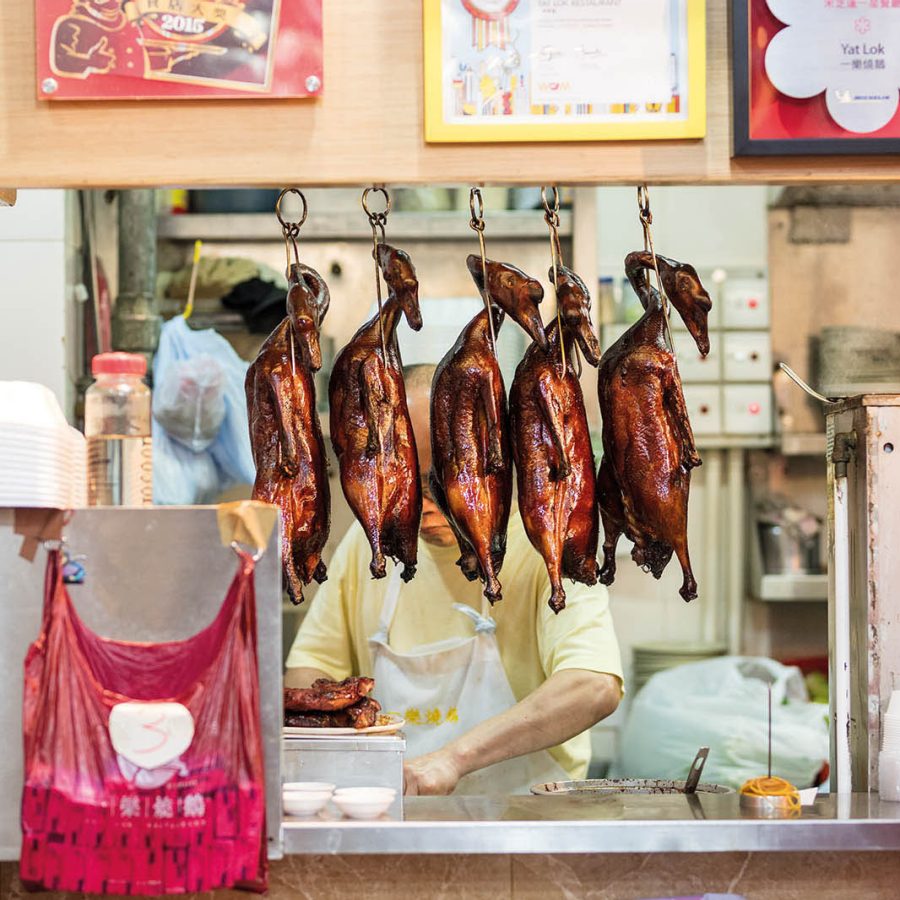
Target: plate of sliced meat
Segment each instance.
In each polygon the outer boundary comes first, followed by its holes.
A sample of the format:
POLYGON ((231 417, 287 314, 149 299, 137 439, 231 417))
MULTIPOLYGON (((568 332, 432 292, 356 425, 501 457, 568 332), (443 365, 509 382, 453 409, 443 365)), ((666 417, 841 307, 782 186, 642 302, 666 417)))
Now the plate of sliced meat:
POLYGON ((374 679, 365 676, 348 678, 338 682, 320 678, 307 688, 284 688, 284 734, 291 736, 306 735, 329 736, 394 733, 403 727, 404 721, 400 716, 382 714, 380 704, 368 694, 374 689, 374 679))
POLYGON ((350 727, 336 727, 323 725, 294 726, 287 724, 292 714, 285 714, 284 736, 289 737, 313 736, 320 737, 339 737, 373 735, 388 735, 393 734, 401 730, 405 724, 405 719, 397 715, 378 714, 375 725, 360 728, 350 727))

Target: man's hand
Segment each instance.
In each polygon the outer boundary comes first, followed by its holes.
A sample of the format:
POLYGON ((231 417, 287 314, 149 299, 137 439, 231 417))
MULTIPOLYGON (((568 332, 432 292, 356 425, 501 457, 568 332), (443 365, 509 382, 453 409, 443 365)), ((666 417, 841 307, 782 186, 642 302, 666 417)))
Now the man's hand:
POLYGON ((454 790, 462 774, 459 769, 452 753, 445 748, 407 761, 404 765, 404 794, 408 796, 441 795, 448 795, 454 790))

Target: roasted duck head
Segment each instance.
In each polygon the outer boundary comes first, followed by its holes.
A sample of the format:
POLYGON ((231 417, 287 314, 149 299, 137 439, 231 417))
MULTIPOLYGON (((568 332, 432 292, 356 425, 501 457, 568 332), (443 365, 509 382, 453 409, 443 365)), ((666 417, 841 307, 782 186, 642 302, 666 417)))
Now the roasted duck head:
MULTIPOLYGON (((599 364, 601 355, 600 343, 594 331, 591 315, 591 302, 588 290, 581 278, 569 268, 559 265, 556 270, 556 297, 564 327, 564 338, 570 339, 574 338, 589 364, 596 368, 599 364)), ((552 281, 555 272, 551 266, 548 275, 552 281)))
MULTIPOLYGON (((616 571, 615 547, 623 532, 634 544, 632 559, 658 579, 675 552, 684 573, 680 595, 687 601, 697 597, 697 585, 691 567, 687 542, 687 517, 691 470, 701 464, 688 417, 675 358, 667 342, 662 298, 644 274, 653 268, 652 255, 646 252, 633 252, 625 259, 626 273, 645 307, 645 315, 605 352, 600 363, 598 388, 602 418, 603 457, 598 474, 598 499, 605 536, 600 581, 611 585, 616 571)), ((711 303, 693 268, 658 255, 661 280, 673 304, 685 321, 701 352, 709 351, 707 321, 711 303)))
POLYGON ((404 251, 380 243, 377 259, 389 291, 379 320, 378 314, 363 325, 336 359, 329 383, 331 439, 339 463, 342 489, 352 511, 364 529, 373 552, 369 570, 375 579, 386 575, 386 556, 404 564, 402 576, 408 582, 415 574, 422 501, 416 443, 408 410, 397 333, 401 312, 416 331, 423 325, 418 300, 418 284, 411 260, 404 251))
MULTIPOLYGON (((484 267, 487 273, 487 294, 491 301, 523 328, 528 335, 546 349, 547 341, 539 309, 539 305, 543 297, 543 289, 539 281, 526 275, 522 270, 510 264, 487 260, 484 267)), ((481 294, 485 292, 484 272, 481 257, 471 253, 467 258, 467 266, 481 294)))
MULTIPOLYGON (((713 305, 708 293, 704 288, 694 267, 689 264, 677 262, 669 258, 657 255, 657 263, 664 292, 685 323, 701 354, 705 357, 709 353, 708 317, 713 305)), ((631 253, 626 259, 626 274, 646 309, 649 296, 650 284, 646 278, 653 268, 652 255, 647 251, 631 253)))
POLYGON ((288 273, 289 288, 286 301, 288 317, 293 335, 295 359, 298 355, 304 366, 312 372, 316 372, 321 368, 322 362, 319 334, 320 327, 330 304, 330 294, 324 281, 316 271, 302 264, 291 264, 288 273))
POLYGON ((556 284, 561 324, 556 317, 547 325, 548 348, 532 343, 518 367, 510 394, 510 430, 518 484, 519 511, 531 543, 544 559, 551 584, 550 608, 557 613, 564 608, 566 596, 562 581, 564 577, 587 584, 595 584, 598 578, 597 548, 599 531, 594 460, 583 395, 575 364, 578 346, 591 364, 597 366, 600 358, 599 345, 591 325, 590 298, 582 279, 566 267, 557 267, 556 284), (565 347, 565 366, 561 361, 565 347))
MULTIPOLYGON (((490 325, 486 308, 470 321, 436 369, 432 387, 431 408, 432 468, 430 484, 433 497, 455 532, 461 555, 457 563, 468 580, 482 578, 485 595, 492 604, 502 598, 498 576, 504 559, 512 490, 512 466, 505 385, 491 343, 490 325)), ((539 283, 512 265, 486 260, 488 294, 490 298, 495 333, 501 328, 504 310, 545 348, 547 339, 537 306, 544 293, 539 283)), ((480 256, 468 256, 467 265, 480 291, 485 283, 480 256)))
POLYGON ((404 251, 381 242, 378 247, 378 263, 391 296, 395 298, 411 329, 415 331, 421 330, 423 324, 418 296, 418 281, 413 264, 408 254, 404 251))
POLYGON ((292 265, 288 272, 287 316, 264 342, 255 361, 249 366, 245 384, 251 444, 256 471, 252 498, 277 505, 281 511, 281 533, 284 580, 291 600, 296 604, 303 600, 303 586, 314 578, 319 582, 326 580, 326 569, 321 557, 330 529, 330 497, 325 448, 316 408, 314 373, 322 365, 318 331, 329 305, 329 292, 321 276, 305 265, 292 265))

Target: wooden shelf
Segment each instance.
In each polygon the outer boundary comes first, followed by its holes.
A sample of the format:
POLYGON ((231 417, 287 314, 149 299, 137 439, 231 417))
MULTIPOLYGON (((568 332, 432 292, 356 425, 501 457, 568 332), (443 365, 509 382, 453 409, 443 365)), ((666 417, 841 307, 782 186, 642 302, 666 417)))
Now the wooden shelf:
POLYGON ((707 133, 705 139, 683 140, 484 144, 429 144, 424 140, 423 105, 422 0, 395 0, 391 4, 330 0, 323 4, 324 85, 317 99, 267 99, 65 102, 36 98, 34 4, 31 0, 8 0, 0 5, 0 50, 4 81, 0 110, 4 138, 0 144, 0 169, 7 184, 25 187, 254 186, 270 188, 297 185, 521 184, 689 184, 843 182, 884 182, 900 178, 900 158, 897 154, 845 156, 732 157, 731 68, 727 2, 707 0, 707 133))
MULTIPOLYGON (((160 238, 175 240, 193 240, 238 242, 249 241, 282 241, 277 221, 272 213, 196 214, 163 215, 158 218, 157 233, 160 238)), ((436 212, 395 212, 390 215, 388 228, 390 240, 472 240, 473 233, 469 226, 469 211, 456 210, 436 212)), ((301 233, 302 239, 321 240, 371 240, 371 233, 364 215, 359 211, 320 214, 312 212, 301 233)), ((487 220, 486 236, 493 240, 546 240, 548 232, 542 212, 537 210, 492 212, 487 220)), ((572 235, 572 212, 567 210, 560 213, 560 235, 567 238, 572 235)))

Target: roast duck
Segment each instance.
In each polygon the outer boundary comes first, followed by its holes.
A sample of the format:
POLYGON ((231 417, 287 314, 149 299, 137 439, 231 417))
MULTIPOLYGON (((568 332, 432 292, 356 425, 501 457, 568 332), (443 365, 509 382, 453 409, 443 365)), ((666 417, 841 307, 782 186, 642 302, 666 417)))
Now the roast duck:
POLYGON ((598 581, 597 547, 599 528, 594 461, 584 400, 575 366, 578 346, 593 367, 600 363, 600 348, 591 323, 589 294, 582 280, 570 269, 560 266, 556 273, 556 292, 561 328, 556 316, 546 328, 546 348, 534 341, 519 364, 510 393, 511 439, 517 474, 519 509, 529 539, 546 564, 551 584, 550 607, 557 613, 565 607, 564 577, 590 585, 598 581), (561 341, 565 352, 565 370, 562 363, 561 341))
MULTIPOLYGON (((599 398, 602 417, 603 456, 598 474, 598 499, 604 531, 602 583, 612 584, 616 569, 615 548, 623 532, 634 544, 631 556, 638 565, 658 579, 675 552, 684 574, 680 595, 687 601, 697 597, 697 584, 691 569, 687 541, 687 515, 691 470, 701 464, 688 417, 675 358, 666 341, 665 315, 660 294, 650 284, 646 273, 653 268, 652 255, 647 251, 630 253, 625 260, 626 274, 646 310, 643 316, 603 354, 599 369, 599 398)), ((707 322, 712 303, 692 266, 657 255, 663 290, 684 321, 702 356, 709 352, 707 322)))
MULTIPOLYGON (((436 369, 432 387, 431 406, 432 466, 430 486, 435 501, 447 518, 457 538, 461 555, 457 563, 468 580, 482 579, 485 595, 492 604, 502 598, 498 575, 503 562, 512 490, 512 463, 509 440, 506 391, 491 341, 491 329, 487 308, 472 318, 436 369)), ((548 346, 538 306, 544 294, 540 283, 510 264, 487 260, 485 281, 481 256, 469 255, 466 264, 482 295, 489 297, 494 333, 498 333, 507 312, 543 349, 548 346)))
POLYGON ((374 687, 374 679, 365 676, 348 678, 340 682, 318 679, 307 689, 285 688, 283 693, 284 725, 294 727, 349 727, 360 729, 377 725, 380 703, 368 696, 374 687))
POLYGON ((396 329, 402 312, 411 328, 417 331, 422 327, 415 270, 406 252, 380 243, 376 257, 389 292, 381 313, 384 339, 383 352, 378 314, 363 325, 337 357, 329 383, 331 440, 339 462, 342 490, 356 518, 361 523, 372 549, 371 573, 374 578, 385 577, 385 556, 403 563, 402 578, 407 582, 416 574, 417 542, 422 509, 422 499, 416 444, 409 417, 396 329))
POLYGON ((252 498, 279 506, 282 520, 282 556, 285 584, 292 602, 299 603, 303 601, 303 586, 313 579, 321 583, 326 579, 326 568, 321 556, 330 528, 330 499, 326 451, 316 408, 314 374, 321 366, 319 330, 329 305, 329 292, 320 274, 302 264, 291 264, 288 273, 287 316, 264 342, 247 374, 246 389, 251 446, 257 471, 252 498))

